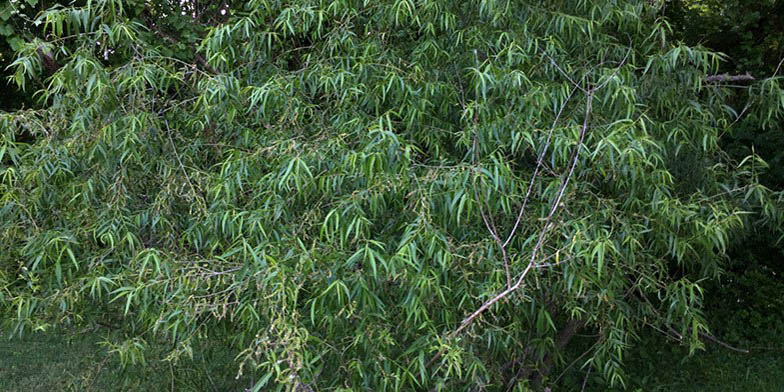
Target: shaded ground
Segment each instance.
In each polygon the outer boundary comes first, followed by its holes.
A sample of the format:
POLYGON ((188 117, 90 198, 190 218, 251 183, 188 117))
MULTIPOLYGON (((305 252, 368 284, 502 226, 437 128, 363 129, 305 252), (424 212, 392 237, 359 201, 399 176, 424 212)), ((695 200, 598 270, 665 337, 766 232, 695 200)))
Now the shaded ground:
MULTIPOLYGON (((0 339, 0 391, 9 392, 26 391, 241 391, 249 387, 250 379, 235 381, 236 370, 231 367, 232 357, 228 354, 211 353, 209 358, 196 356, 191 363, 170 367, 168 362, 150 359, 153 369, 142 373, 139 367, 132 366, 122 372, 116 358, 108 354, 106 349, 98 344, 104 338, 98 333, 92 332, 83 334, 41 333, 15 340, 0 339)), ((738 353, 719 346, 711 345, 705 351, 688 358, 686 349, 652 338, 645 350, 636 350, 628 356, 629 384, 626 391, 681 391, 730 392, 734 391, 777 392, 784 391, 784 349, 757 347, 749 354, 738 353), (649 347, 661 347, 655 351, 649 347)), ((583 374, 576 370, 564 377, 565 382, 580 389, 583 374)), ((595 376, 591 376, 586 391, 603 391, 607 390, 595 376)))
POLYGON ((241 391, 249 386, 250 379, 235 380, 236 370, 232 361, 233 357, 228 351, 220 352, 214 349, 206 355, 194 353, 194 361, 182 361, 177 367, 159 358, 149 358, 148 363, 152 368, 143 371, 137 366, 130 366, 123 371, 115 355, 110 355, 107 349, 98 343, 105 339, 99 332, 79 333, 48 332, 29 335, 21 339, 8 340, 5 336, 0 341, 0 391, 7 392, 52 391, 198 391, 241 391))
MULTIPOLYGON (((709 343, 704 352, 699 352, 689 358, 687 348, 665 346, 663 341, 659 350, 652 350, 650 344, 647 351, 635 353, 629 357, 630 374, 632 381, 629 390, 639 388, 644 391, 681 391, 730 392, 734 391, 777 392, 784 391, 784 348, 753 348, 749 354, 740 353, 709 343)), ((784 336, 779 341, 779 345, 784 345, 784 336)))

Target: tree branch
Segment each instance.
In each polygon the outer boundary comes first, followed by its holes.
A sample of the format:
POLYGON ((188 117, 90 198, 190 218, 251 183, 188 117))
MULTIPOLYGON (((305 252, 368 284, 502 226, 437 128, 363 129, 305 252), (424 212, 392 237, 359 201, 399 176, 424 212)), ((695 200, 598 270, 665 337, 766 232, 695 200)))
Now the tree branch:
POLYGON ((700 336, 715 343, 720 345, 726 348, 737 352, 749 354, 749 350, 747 349, 739 348, 732 346, 729 344, 719 340, 713 336, 709 334, 701 332, 699 332, 699 336, 700 336))
MULTIPOLYGON (((522 286, 523 282, 528 274, 536 265, 536 259, 541 248, 544 243, 545 236, 551 227, 550 223, 558 208, 575 169, 588 127, 589 120, 592 106, 593 95, 596 90, 592 89, 587 92, 586 112, 585 116, 569 169, 563 180, 556 197, 552 204, 550 211, 539 234, 537 242, 533 249, 528 263, 526 267, 521 273, 514 284, 484 303, 476 310, 464 319, 461 323, 458 328, 447 336, 454 337, 469 325, 474 320, 497 302, 499 301, 522 286)), ((445 348, 443 348, 426 364, 429 366, 443 354, 445 348)))
MULTIPOLYGON (((560 186, 556 197, 553 201, 548 215, 546 218, 530 256, 528 264, 518 277, 514 285, 509 286, 503 291, 484 303, 477 309, 463 320, 458 327, 447 337, 454 337, 469 325, 474 320, 497 302, 521 287, 525 278, 532 269, 536 267, 536 259, 544 243, 545 237, 551 227, 551 221, 559 207, 574 171, 585 139, 591 114, 594 94, 607 85, 609 80, 616 75, 628 59, 631 47, 614 71, 609 79, 595 87, 585 88, 574 83, 574 87, 586 93, 586 110, 578 139, 571 159, 569 169, 560 186)), ((496 231, 492 229, 480 207, 480 212, 486 225, 501 249, 506 258, 505 247, 506 242, 501 242, 496 231)), ((430 359, 426 365, 427 368, 445 352, 445 346, 430 359)), ((477 158, 478 137, 476 132, 474 138, 474 154, 472 160, 477 158)), ((474 120, 475 127, 479 119, 475 113, 474 120)), ((554 65, 563 72, 557 64, 550 58, 554 65)), ((508 264, 505 259, 507 270, 508 277, 508 264)))
POLYGON ((539 171, 543 164, 543 159, 550 146, 552 136, 560 117, 576 89, 577 88, 573 88, 562 106, 557 113, 547 137, 544 148, 537 159, 537 163, 528 188, 517 217, 515 223, 506 240, 503 244, 503 247, 507 246, 513 237, 519 225, 531 193, 539 171))
POLYGON ((59 70, 62 66, 56 61, 51 53, 47 51, 46 52, 40 47, 36 49, 37 54, 41 57, 43 65, 47 72, 48 76, 52 75, 59 70))
POLYGON ((472 163, 475 173, 473 183, 473 189, 474 197, 477 201, 481 217, 492 238, 500 248, 505 269, 507 284, 507 288, 511 287, 511 277, 509 267, 508 255, 500 238, 494 221, 490 212, 489 202, 486 206, 486 197, 483 191, 480 199, 477 190, 477 179, 481 174, 481 164, 478 157, 479 146, 478 143, 478 113, 474 113, 474 133, 472 163), (487 213, 484 212, 487 208, 487 213))
POLYGON ((717 75, 713 75, 705 77, 704 81, 708 83, 725 82, 750 81, 754 81, 756 79, 747 72, 746 74, 732 75, 726 73, 717 75))

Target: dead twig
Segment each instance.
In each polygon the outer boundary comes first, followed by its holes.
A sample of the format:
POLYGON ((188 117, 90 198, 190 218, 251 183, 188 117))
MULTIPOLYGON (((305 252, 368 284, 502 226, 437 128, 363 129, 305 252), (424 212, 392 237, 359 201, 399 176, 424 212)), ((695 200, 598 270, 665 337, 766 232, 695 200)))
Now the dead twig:
POLYGON ((753 81, 756 79, 748 72, 744 74, 734 75, 730 75, 726 73, 717 75, 713 75, 705 77, 704 81, 708 83, 723 82, 751 81, 753 81))

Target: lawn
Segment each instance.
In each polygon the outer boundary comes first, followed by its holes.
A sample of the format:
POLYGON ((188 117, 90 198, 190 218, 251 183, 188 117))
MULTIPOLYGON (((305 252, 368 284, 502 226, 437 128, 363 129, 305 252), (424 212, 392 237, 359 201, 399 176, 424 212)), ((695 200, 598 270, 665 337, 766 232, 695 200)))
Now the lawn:
MULTIPOLYGON (((100 331, 59 331, 32 334, 20 339, 0 340, 0 392, 29 391, 242 391, 252 386, 253 378, 247 375, 239 380, 235 379, 236 371, 232 361, 233 357, 228 351, 215 348, 194 353, 194 361, 182 361, 177 365, 173 365, 151 352, 148 356, 146 371, 140 366, 128 366, 123 370, 116 356, 109 354, 107 348, 99 343, 109 335, 100 331)), ((750 354, 739 353, 714 344, 690 357, 686 348, 669 343, 658 337, 652 337, 645 342, 644 349, 631 350, 627 358, 628 380, 627 391, 676 392, 682 391, 725 392, 739 391, 770 392, 784 391, 784 349, 772 347, 753 347, 750 354)), ((578 368, 564 375, 565 383, 575 388, 581 388, 583 377, 578 368)), ((589 375, 591 381, 585 391, 607 391, 608 387, 595 375, 589 375)))
POLYGON ((249 386, 252 380, 247 376, 237 380, 233 357, 227 350, 212 349, 194 353, 194 361, 182 361, 177 365, 173 365, 154 352, 148 354, 147 363, 150 367, 130 366, 123 369, 117 357, 109 353, 107 348, 100 344, 108 335, 100 331, 58 331, 27 335, 23 338, 10 340, 4 337, 0 342, 0 391, 6 392, 51 391, 161 391, 165 390, 182 391, 241 391, 249 386))

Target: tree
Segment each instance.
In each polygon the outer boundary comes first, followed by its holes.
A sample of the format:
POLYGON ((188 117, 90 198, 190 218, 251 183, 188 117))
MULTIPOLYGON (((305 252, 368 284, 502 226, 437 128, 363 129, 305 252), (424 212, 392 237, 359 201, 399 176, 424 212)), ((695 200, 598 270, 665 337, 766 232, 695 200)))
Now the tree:
MULTIPOLYGON (((734 82, 728 80, 716 81, 730 88, 725 102, 738 114, 733 125, 721 139, 721 148, 735 159, 742 159, 752 153, 759 155, 770 167, 758 178, 761 184, 775 190, 784 190, 784 141, 781 122, 766 122, 764 111, 753 110, 758 100, 774 98, 761 96, 757 93, 774 76, 780 75, 784 61, 784 30, 778 21, 784 16, 784 2, 775 0, 751 3, 705 0, 671 1, 665 9, 667 18, 672 21, 676 37, 690 45, 703 44, 711 50, 724 52, 728 61, 721 64, 721 75, 734 75, 748 79, 734 82), (754 76, 757 80, 749 80, 748 75, 754 76)), ((753 224, 728 247, 729 262, 722 278, 704 286, 707 300, 705 309, 709 319, 722 320, 721 325, 715 325, 714 333, 733 344, 746 347, 759 345, 777 339, 782 329, 774 320, 779 320, 783 309, 774 298, 760 293, 778 290, 778 277, 784 270, 780 243, 782 239, 781 226, 776 221, 773 225, 753 224), (756 290, 747 290, 751 284, 756 290), (762 323, 758 320, 771 320, 762 323)))
MULTIPOLYGON (((701 44, 712 50, 725 53, 727 61, 722 64, 722 72, 740 76, 751 75, 764 80, 782 74, 784 63, 784 26, 777 22, 784 14, 784 1, 770 0, 751 3, 733 1, 695 0, 679 0, 669 3, 665 8, 667 17, 674 23, 676 36, 688 44, 701 44)), ((780 137, 782 130, 780 124, 763 122, 754 111, 748 111, 760 97, 757 93, 746 94, 747 89, 756 89, 761 87, 747 81, 739 83, 725 82, 732 89, 727 101, 739 114, 732 132, 723 142, 726 151, 735 157, 741 159, 753 150, 771 166, 771 170, 761 177, 761 181, 765 186, 781 189, 784 184, 784 173, 781 169, 784 158, 782 151, 784 140, 780 137)))
POLYGON ((766 0, 757 2, 702 0, 672 0, 665 8, 666 14, 676 27, 676 32, 684 41, 701 43, 705 46, 727 54, 728 58, 723 67, 732 72, 770 75, 775 73, 784 55, 784 26, 776 22, 784 12, 784 2, 777 0, 766 0))
POLYGON ((26 104, 34 101, 25 94, 21 94, 11 83, 7 83, 7 78, 11 73, 8 67, 13 60, 15 51, 21 48, 24 43, 24 32, 31 32, 33 26, 30 14, 34 17, 36 13, 46 7, 37 0, 9 1, 0 2, 0 76, 3 80, 0 84, 0 110, 8 110, 17 109, 26 104))
MULTIPOLYGON (((522 390, 553 384, 552 369, 574 359, 612 384, 623 384, 623 353, 646 330, 665 331, 697 350, 710 331, 701 311, 703 281, 720 275, 726 247, 752 212, 757 220, 778 221, 780 207, 773 193, 756 181, 764 163, 756 156, 733 162, 719 146, 719 137, 736 118, 726 105, 727 88, 704 80, 717 71, 722 57, 705 49, 670 43, 670 28, 650 2, 562 1, 253 1, 213 5, 204 13, 141 1, 97 0, 83 5, 51 8, 36 17, 44 34, 23 44, 13 64, 13 81, 23 88, 37 88, 41 108, 2 114, 0 258, 4 321, 12 334, 56 324, 121 319, 133 344, 117 344, 121 355, 161 342, 171 345, 174 360, 205 339, 223 341, 237 349, 240 369, 259 369, 258 387, 305 390, 522 390), (569 358, 567 346, 580 331, 591 331, 587 353, 569 358), (51 54, 57 68, 49 75, 41 50, 51 54), (34 135, 32 143, 16 140, 23 131, 34 135)), ((784 108, 778 76, 761 82, 755 109, 766 122, 778 121, 784 108)))

